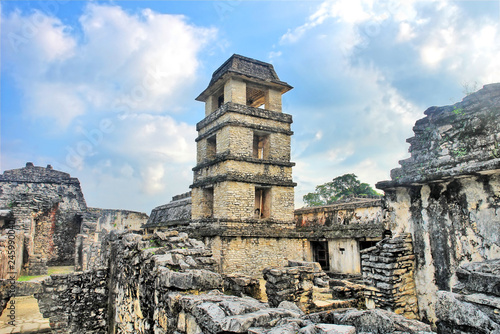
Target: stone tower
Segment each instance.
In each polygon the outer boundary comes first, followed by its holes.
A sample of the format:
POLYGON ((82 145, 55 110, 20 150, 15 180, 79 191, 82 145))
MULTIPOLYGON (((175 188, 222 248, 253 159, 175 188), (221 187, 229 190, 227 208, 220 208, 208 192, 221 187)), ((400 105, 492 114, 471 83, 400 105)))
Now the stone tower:
POLYGON ((272 65, 235 54, 214 72, 208 87, 195 99, 205 103, 205 118, 197 124, 197 164, 194 168, 194 181, 192 185, 192 220, 207 223, 213 227, 241 229, 263 228, 259 225, 271 226, 293 227, 294 193, 295 184, 292 179, 292 167, 294 163, 290 162, 292 115, 282 113, 282 94, 293 88, 285 82, 280 81, 272 65))

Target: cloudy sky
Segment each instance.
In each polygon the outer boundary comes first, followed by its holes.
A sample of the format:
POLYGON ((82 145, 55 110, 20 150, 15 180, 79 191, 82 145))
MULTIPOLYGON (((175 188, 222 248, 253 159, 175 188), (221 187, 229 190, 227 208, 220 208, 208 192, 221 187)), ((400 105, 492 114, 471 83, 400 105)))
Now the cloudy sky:
POLYGON ((48 164, 79 178, 89 206, 135 210, 150 213, 154 207, 169 202, 172 196, 189 190, 195 159, 195 124, 204 117, 204 105, 194 100, 206 87, 214 70, 234 53, 272 63, 281 79, 296 88, 284 95, 284 112, 293 115, 292 161, 296 162, 293 172, 296 186, 296 207, 302 206, 302 196, 319 185, 345 173, 354 173, 363 181, 371 184, 388 179, 390 170, 398 166, 398 160, 409 157, 407 139, 413 135, 412 126, 428 106, 452 104, 461 100, 466 93, 479 89, 482 85, 500 81, 500 1, 414 1, 337 0, 333 1, 53 1, 1 1, 1 171, 23 167, 28 160, 43 167, 48 164))

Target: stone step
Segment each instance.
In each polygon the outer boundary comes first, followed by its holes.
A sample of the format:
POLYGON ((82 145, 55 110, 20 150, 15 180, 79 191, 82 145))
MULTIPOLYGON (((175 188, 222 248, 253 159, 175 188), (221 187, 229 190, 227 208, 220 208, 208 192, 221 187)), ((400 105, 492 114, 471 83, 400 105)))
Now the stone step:
POLYGON ((356 306, 359 300, 355 299, 339 300, 328 299, 326 300, 314 300, 313 303, 316 309, 321 310, 335 309, 346 308, 351 308, 356 306))

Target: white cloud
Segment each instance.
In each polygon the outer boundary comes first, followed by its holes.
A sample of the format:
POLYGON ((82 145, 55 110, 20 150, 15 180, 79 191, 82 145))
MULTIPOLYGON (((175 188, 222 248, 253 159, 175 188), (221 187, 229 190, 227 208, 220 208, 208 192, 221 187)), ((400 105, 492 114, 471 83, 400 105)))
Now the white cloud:
POLYGON ((120 120, 116 120, 116 129, 109 141, 103 141, 104 148, 113 153, 138 159, 144 158, 148 161, 155 160, 176 164, 190 163, 194 166, 196 151, 195 142, 196 134, 196 130, 194 126, 178 122, 169 116, 142 114, 133 114, 127 116, 120 120))
POLYGON ((36 11, 26 16, 16 11, 6 15, 2 14, 2 43, 8 47, 2 66, 4 70, 11 72, 26 97, 25 112, 31 116, 55 119, 61 127, 66 127, 74 118, 90 111, 97 112, 170 112, 179 109, 180 92, 194 82, 199 65, 198 54, 216 35, 216 29, 197 27, 188 23, 185 17, 177 15, 159 14, 147 9, 138 14, 129 14, 119 7, 89 3, 80 19, 83 36, 78 36, 58 19, 36 11), (44 101, 43 96, 52 97, 44 101))
POLYGON ((344 23, 351 24, 355 24, 366 21, 370 16, 368 12, 373 5, 373 1, 369 0, 330 0, 323 2, 315 12, 307 18, 306 23, 293 29, 289 29, 281 38, 281 43, 295 43, 305 34, 310 30, 324 23, 327 19, 334 18, 344 23))
POLYGON ((399 42, 406 42, 414 38, 416 35, 413 30, 412 26, 407 22, 401 22, 399 25, 399 30, 397 38, 398 43, 399 42))

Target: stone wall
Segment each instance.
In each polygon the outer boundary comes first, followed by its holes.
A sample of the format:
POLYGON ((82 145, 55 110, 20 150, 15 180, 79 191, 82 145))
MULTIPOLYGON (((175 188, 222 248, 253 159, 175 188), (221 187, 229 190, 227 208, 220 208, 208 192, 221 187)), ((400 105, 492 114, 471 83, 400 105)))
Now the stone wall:
POLYGON ((437 325, 438 333, 448 334, 471 333, 496 333, 500 332, 500 259, 481 262, 474 262, 461 265, 456 272, 458 279, 457 283, 453 288, 453 292, 445 291, 437 291, 436 313, 438 320, 437 325))
POLYGON ((240 236, 228 237, 216 237, 210 238, 205 238, 205 244, 212 250, 214 258, 217 262, 219 266, 218 271, 222 273, 236 273, 245 274, 254 277, 260 277, 263 269, 270 266, 277 267, 283 267, 287 265, 289 260, 305 261, 311 259, 311 255, 309 242, 304 239, 260 237, 244 237, 240 236))
POLYGON ((51 166, 43 167, 35 166, 31 163, 27 163, 25 168, 4 171, 0 176, 0 208, 5 208, 11 210, 18 229, 25 234, 25 250, 28 256, 40 253, 51 265, 66 265, 73 263, 74 246, 75 238, 80 229, 81 215, 87 208, 78 180, 63 172, 53 170, 51 166))
POLYGON ((148 216, 144 213, 134 211, 110 209, 89 208, 83 215, 80 233, 76 236, 74 255, 74 263, 76 272, 92 268, 97 268, 101 265, 98 260, 100 255, 102 240, 111 230, 140 230, 143 225, 148 221, 148 216))
MULTIPOLYGON (((305 234, 310 241, 314 242, 318 241, 327 245, 328 257, 329 262, 326 270, 335 273, 361 274, 360 250, 371 246, 376 242, 381 240, 384 229, 384 218, 386 214, 383 209, 381 198, 351 198, 328 206, 308 207, 295 210, 295 223, 297 231, 305 234)), ((319 261, 312 258, 310 260, 319 261)))
POLYGON ((159 232, 153 236, 145 237, 137 234, 112 232, 104 241, 102 257, 103 262, 109 258, 110 285, 110 331, 120 333, 143 333, 171 331, 173 324, 166 319, 175 318, 168 307, 172 301, 168 293, 195 289, 203 291, 222 287, 223 281, 221 276, 208 270, 213 268, 215 261, 211 258, 211 254, 200 241, 188 238, 186 234, 173 231, 166 233, 159 232))
POLYGON ((97 218, 97 223, 101 230, 107 230, 108 232, 112 230, 140 230, 142 226, 147 222, 149 218, 147 214, 140 212, 118 209, 88 208, 86 213, 92 215, 94 220, 97 218))
POLYGON ((302 311, 307 312, 315 309, 314 298, 314 288, 319 287, 323 288, 328 286, 328 277, 321 269, 319 263, 296 261, 290 261, 287 267, 281 268, 274 268, 270 267, 263 270, 263 276, 266 281, 266 292, 269 305, 273 307, 277 307, 284 301, 292 302, 299 307, 302 311))
POLYGON ((376 224, 383 221, 384 215, 381 198, 351 198, 351 199, 333 204, 324 206, 312 207, 305 207, 294 211, 296 225, 298 228, 307 227, 320 227, 336 225, 361 224, 376 224))
MULTIPOLYGON (((209 333, 248 333, 293 332, 326 334, 331 332, 356 333, 355 325, 361 332, 369 329, 374 333, 404 332, 413 334, 429 332, 429 326, 415 321, 410 321, 389 312, 357 311, 353 309, 304 315, 296 305, 284 302, 273 308, 250 297, 239 297, 222 294, 223 278, 209 269, 213 268, 215 262, 202 242, 188 238, 186 234, 173 231, 146 236, 124 231, 113 231, 103 239, 102 268, 64 275, 54 275, 42 282, 42 291, 36 295, 40 309, 45 317, 49 317, 53 332, 78 334, 89 333, 176 333, 186 334, 209 333)), ((320 272, 308 266, 313 273, 312 284, 325 283, 320 272)))
POLYGON ((437 290, 449 291, 457 281, 456 271, 459 266, 468 262, 500 258, 500 217, 497 212, 500 205, 500 157, 498 149, 500 140, 500 84, 491 84, 466 97, 460 102, 450 106, 432 107, 425 111, 426 117, 416 122, 414 129, 415 137, 409 138, 411 157, 400 162, 401 168, 391 171, 392 180, 378 183, 377 187, 385 191, 385 205, 388 212, 387 226, 395 233, 411 233, 416 257, 415 280, 421 318, 432 322, 436 321, 435 307, 437 290))
POLYGON ((147 222, 143 227, 152 231, 158 228, 168 228, 169 226, 182 225, 188 224, 191 219, 192 202, 191 197, 191 191, 184 194, 175 196, 174 195, 171 202, 167 204, 159 206, 153 209, 147 222))
POLYGON ((16 280, 19 276, 22 270, 24 250, 24 231, 21 231, 16 224, 11 210, 0 210, 0 268, 0 279, 12 279, 16 280))
POLYGON ((365 295, 367 307, 371 308, 375 308, 389 309, 410 319, 418 319, 418 309, 414 277, 415 257, 410 233, 402 236, 398 236, 391 239, 384 239, 375 246, 361 251, 363 277, 364 281, 367 286, 365 290, 365 295))
POLYGON ((42 292, 34 295, 38 300, 39 309, 44 318, 49 318, 51 327, 53 333, 107 333, 108 329, 108 273, 106 268, 98 270, 88 271, 66 274, 53 274, 42 282, 42 292))
POLYGON ((169 305, 173 302, 167 292, 184 291, 195 289, 203 291, 222 287, 223 281, 221 276, 208 270, 213 268, 215 262, 211 257, 210 251, 206 250, 202 242, 188 238, 186 234, 175 232, 163 233, 159 232, 153 236, 145 237, 141 235, 127 232, 113 231, 104 238, 101 259, 102 268, 64 275, 53 275, 42 283, 43 291, 37 295, 42 315, 51 319, 51 327, 61 333, 144 333, 172 330, 166 316, 171 317, 169 305))

